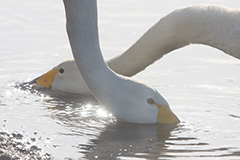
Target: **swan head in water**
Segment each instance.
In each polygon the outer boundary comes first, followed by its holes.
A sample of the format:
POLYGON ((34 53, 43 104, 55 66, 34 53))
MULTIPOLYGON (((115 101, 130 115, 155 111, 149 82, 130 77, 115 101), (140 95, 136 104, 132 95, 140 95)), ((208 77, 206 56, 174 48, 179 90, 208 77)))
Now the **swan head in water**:
MULTIPOLYGON (((154 89, 143 84, 124 77, 121 78, 114 86, 110 86, 111 88, 105 89, 111 91, 104 91, 104 89, 100 89, 107 95, 102 95, 101 92, 95 92, 94 94, 107 109, 115 116, 120 120, 125 122, 136 123, 159 123, 164 124, 177 123, 180 121, 177 117, 172 111, 169 106, 166 100, 154 89)), ((110 82, 105 82, 108 83, 110 82)))
POLYGON ((161 124, 168 123, 177 123, 180 121, 177 117, 172 111, 169 106, 169 105, 165 99, 154 89, 144 85, 145 84, 137 83, 130 83, 133 81, 129 81, 129 85, 128 83, 125 87, 122 87, 122 91, 117 93, 119 97, 120 98, 119 104, 122 108, 126 108, 119 111, 116 113, 116 117, 121 117, 121 115, 118 116, 117 114, 121 114, 121 112, 127 112, 123 114, 127 115, 123 121, 137 123, 163 123, 161 124), (132 98, 127 98, 127 97, 131 97, 132 98), (124 99, 122 101, 121 98, 122 98, 124 99))
POLYGON ((79 71, 75 62, 76 61, 70 60, 66 61, 65 61, 54 67, 46 73, 42 75, 34 80, 33 80, 36 85, 37 86, 41 86, 45 88, 49 88, 54 91, 58 91, 71 93, 84 94, 91 94, 91 92, 89 88, 88 88, 79 71))
MULTIPOLYGON (((136 83, 130 79, 123 77, 115 86, 115 92, 110 93, 107 100, 105 97, 107 96, 101 96, 101 92, 98 98, 102 99, 103 97, 103 102, 108 102, 105 104, 103 103, 104 106, 111 106, 110 108, 108 107, 107 108, 111 113, 119 119, 126 122, 141 123, 178 123, 179 121, 177 117, 171 110, 167 102, 156 90, 149 87, 145 85, 140 83, 136 83), (124 86, 119 88, 119 85, 123 82, 124 86), (109 99, 114 100, 109 102, 109 99), (111 96, 115 98, 109 98, 111 96), (118 97, 117 100, 115 97, 118 97)), ((68 60, 70 61, 65 61, 56 66, 52 69, 46 73, 39 77, 35 79, 36 86, 42 86, 46 88, 50 88, 54 90, 73 93, 87 94, 91 94, 90 90, 87 86, 80 73, 74 60, 68 60)), ((108 87, 104 89, 109 89, 108 87)))

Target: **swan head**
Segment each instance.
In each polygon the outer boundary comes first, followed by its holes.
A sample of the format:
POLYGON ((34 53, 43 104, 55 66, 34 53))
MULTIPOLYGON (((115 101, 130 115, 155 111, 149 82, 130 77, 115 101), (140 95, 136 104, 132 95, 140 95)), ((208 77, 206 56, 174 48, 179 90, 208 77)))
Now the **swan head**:
MULTIPOLYGON (((105 107, 115 116, 121 121, 135 123, 159 123, 166 124, 173 123, 177 123, 180 121, 170 108, 166 100, 159 94, 157 90, 147 86, 145 84, 134 81, 126 77, 118 76, 117 81, 101 81, 103 88, 92 88, 92 90, 96 96, 105 107), (103 95, 102 93, 107 93, 107 95, 103 95)), ((58 91, 73 93, 88 94, 92 94, 82 77, 74 60, 68 60, 70 61, 65 61, 54 67, 46 73, 42 75, 34 80, 37 86, 42 86, 45 88, 51 88, 51 90, 58 91)))
MULTIPOLYGON (((119 120, 121 121, 133 123, 148 124, 154 123, 169 124, 175 124, 179 123, 179 119, 173 112, 170 108, 166 100, 161 96, 157 90, 145 85, 145 84, 141 83, 125 77, 121 77, 120 80, 113 84, 113 82, 107 82, 107 88, 98 88, 95 92, 91 89, 102 104, 108 110, 119 120), (102 94, 104 91, 105 95, 102 94)), ((106 86, 104 83, 102 86, 106 86)))
POLYGON ((89 94, 91 93, 85 82, 82 77, 79 71, 75 62, 76 61, 70 60, 66 61, 65 61, 54 67, 46 73, 35 79, 34 81, 36 85, 37 86, 41 86, 45 88, 51 88, 51 90, 56 91, 67 92, 72 93, 85 94, 89 94))
MULTIPOLYGON (((170 108, 166 100, 159 94, 157 90, 147 86, 144 84, 119 75, 118 81, 102 81, 103 88, 92 88, 92 90, 96 96, 105 107, 115 116, 121 121, 135 123, 159 123, 166 124, 173 123, 177 123, 180 121, 170 108), (108 93, 107 95, 103 95, 102 93, 108 93)), ((82 77, 74 60, 68 60, 70 61, 65 61, 54 67, 46 73, 42 75, 34 80, 37 86, 42 86, 45 88, 51 88, 51 90, 58 91, 73 93, 88 94, 92 94, 82 77)))

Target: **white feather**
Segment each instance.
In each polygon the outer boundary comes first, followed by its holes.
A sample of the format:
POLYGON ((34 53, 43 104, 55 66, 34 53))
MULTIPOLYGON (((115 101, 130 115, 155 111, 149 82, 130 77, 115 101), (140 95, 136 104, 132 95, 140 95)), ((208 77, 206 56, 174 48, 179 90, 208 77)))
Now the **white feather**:
MULTIPOLYGON (((122 54, 114 58, 107 61, 108 66, 117 73, 127 76, 131 76, 145 69, 146 67, 173 50, 183 47, 190 44, 204 44, 221 50, 227 54, 239 59, 240 59, 240 10, 233 10, 223 6, 205 5, 194 5, 196 6, 191 6, 174 10, 174 11, 162 18, 152 27, 134 44, 126 51, 122 54)), ((81 74, 80 74, 74 61, 65 61, 55 68, 62 68, 65 70, 64 74, 57 74, 52 85, 52 89, 55 90, 74 93, 90 94, 91 92, 82 78, 81 74)), ((80 41, 75 43, 81 43, 80 41)))
MULTIPOLYGON (((159 109, 155 105, 147 103, 148 98, 152 98, 159 105, 168 106, 168 104, 164 98, 155 90, 143 84, 114 73, 106 64, 102 56, 99 44, 97 20, 97 11, 96 0, 64 0, 65 10, 66 10, 67 28, 68 35, 73 54, 77 65, 82 76, 89 88, 102 105, 108 109, 112 114, 122 121, 134 123, 154 123, 158 122, 158 118, 159 109)), ((175 122, 179 122, 174 114, 169 110, 171 114, 175 117, 175 122)))

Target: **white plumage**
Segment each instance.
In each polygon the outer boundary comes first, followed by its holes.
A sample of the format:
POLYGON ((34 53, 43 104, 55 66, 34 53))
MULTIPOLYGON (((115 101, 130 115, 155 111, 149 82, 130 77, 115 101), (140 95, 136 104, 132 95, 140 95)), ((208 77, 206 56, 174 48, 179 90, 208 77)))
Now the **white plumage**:
MULTIPOLYGON (((191 44, 205 44, 221 50, 227 54, 239 59, 240 57, 240 10, 232 10, 226 7, 210 5, 197 5, 195 6, 191 6, 175 10, 161 19, 152 27, 134 44, 126 51, 122 54, 114 58, 107 61, 107 63, 112 70, 122 75, 131 76, 145 69, 149 65, 171 51, 185 46, 191 44)), ((91 92, 82 78, 74 61, 71 60, 63 62, 54 68, 56 70, 62 68, 65 72, 56 74, 54 80, 49 82, 53 90, 68 92, 73 93, 90 94, 91 92)), ((46 84, 40 83, 38 85, 44 85, 46 84)))
POLYGON ((66 12, 67 26, 67 30, 70 43, 75 60, 81 74, 87 85, 98 100, 108 110, 121 121, 136 123, 177 123, 180 121, 171 110, 166 100, 155 90, 143 84, 122 76, 116 74, 108 67, 103 59, 100 48, 98 35, 97 12, 96 0, 63 0, 66 12), (150 98, 151 103, 148 102, 150 98))

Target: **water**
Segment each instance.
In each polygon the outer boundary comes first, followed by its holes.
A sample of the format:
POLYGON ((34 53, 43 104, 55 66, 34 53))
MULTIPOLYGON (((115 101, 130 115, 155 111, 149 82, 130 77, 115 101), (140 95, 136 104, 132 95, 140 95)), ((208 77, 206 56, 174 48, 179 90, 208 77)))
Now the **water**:
MULTIPOLYGON (((216 49, 200 45, 194 45, 177 50, 166 56, 134 77, 153 86, 167 99, 171 107, 181 120, 180 124, 176 126, 146 125, 138 125, 118 122, 111 114, 106 111, 91 97, 71 94, 57 93, 49 91, 36 91, 28 89, 20 89, 14 86, 22 82, 28 81, 40 75, 59 63, 67 59, 72 59, 64 24, 65 23, 63 5, 61 1, 51 1, 43 0, 39 1, 21 0, 17 1, 10 0, 1 2, 0 17, 0 48, 1 52, 0 61, 0 126, 2 131, 22 133, 26 139, 34 137, 38 140, 34 143, 41 148, 43 152, 48 152, 56 159, 70 158, 75 159, 177 159, 240 159, 240 83, 240 61, 229 56, 216 49)), ((99 18, 101 45, 105 57, 109 58, 117 55, 125 50, 134 42, 151 26, 161 17, 178 7, 194 4, 205 3, 211 3, 225 5, 232 8, 237 8, 240 2, 236 0, 223 1, 219 0, 173 1, 161 2, 157 0, 142 2, 135 0, 128 1, 112 0, 100 0, 99 5, 99 18)))

